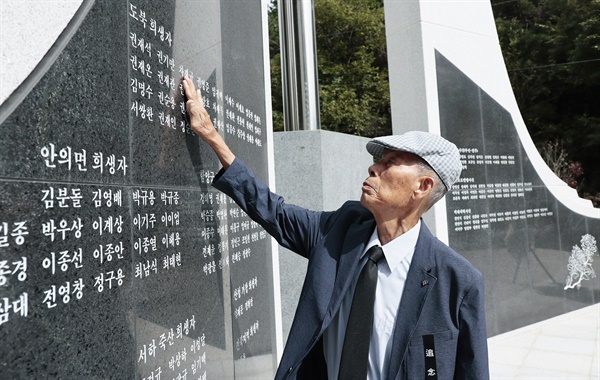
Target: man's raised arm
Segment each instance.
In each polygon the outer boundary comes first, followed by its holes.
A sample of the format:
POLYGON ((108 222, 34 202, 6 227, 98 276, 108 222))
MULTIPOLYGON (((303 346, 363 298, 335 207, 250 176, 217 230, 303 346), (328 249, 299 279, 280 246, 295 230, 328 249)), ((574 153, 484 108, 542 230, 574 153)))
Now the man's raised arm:
POLYGON ((183 77, 182 82, 187 100, 186 105, 189 117, 191 129, 205 142, 213 149, 222 165, 225 170, 235 161, 235 156, 226 144, 215 128, 204 106, 200 89, 196 90, 193 81, 187 77, 183 77))

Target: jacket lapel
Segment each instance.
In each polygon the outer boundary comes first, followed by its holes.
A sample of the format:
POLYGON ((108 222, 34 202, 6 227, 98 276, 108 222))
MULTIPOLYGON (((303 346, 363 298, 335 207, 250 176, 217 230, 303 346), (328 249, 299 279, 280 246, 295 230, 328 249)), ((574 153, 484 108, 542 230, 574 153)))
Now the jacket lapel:
POLYGON ((430 247, 433 236, 422 221, 420 234, 415 249, 412 261, 407 276, 397 315, 394 333, 392 350, 388 375, 386 378, 391 379, 395 379, 399 372, 401 365, 407 353, 407 348, 415 328, 428 295, 438 279, 429 272, 435 264, 430 247))
POLYGON ((332 294, 326 314, 321 327, 321 332, 327 327, 339 309, 342 300, 348 289, 359 262, 360 258, 375 227, 375 221, 371 220, 360 224, 353 224, 348 229, 339 260, 332 294))

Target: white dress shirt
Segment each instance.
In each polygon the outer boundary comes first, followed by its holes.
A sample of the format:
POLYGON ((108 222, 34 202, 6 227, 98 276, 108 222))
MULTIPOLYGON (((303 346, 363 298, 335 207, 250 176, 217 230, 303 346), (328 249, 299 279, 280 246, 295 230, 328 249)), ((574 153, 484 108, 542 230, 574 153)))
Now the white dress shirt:
MULTIPOLYGON (((385 259, 378 262, 378 280, 374 308, 374 316, 372 333, 370 342, 368 380, 385 379, 389 368, 392 340, 397 313, 405 282, 419 234, 421 224, 420 220, 413 228, 382 247, 385 259)), ((347 322, 357 281, 361 270, 367 260, 366 251, 374 245, 381 245, 375 228, 362 255, 353 280, 343 299, 338 313, 323 334, 324 354, 327 363, 328 379, 337 380, 342 350, 347 322)))

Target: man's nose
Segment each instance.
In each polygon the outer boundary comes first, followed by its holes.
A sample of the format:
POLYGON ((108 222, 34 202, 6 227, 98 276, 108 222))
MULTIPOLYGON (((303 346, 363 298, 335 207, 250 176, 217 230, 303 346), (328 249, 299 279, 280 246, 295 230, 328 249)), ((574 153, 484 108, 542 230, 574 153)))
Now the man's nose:
POLYGON ((370 177, 374 177, 376 176, 378 172, 377 171, 377 167, 376 169, 377 164, 372 164, 368 169, 369 175, 370 177))

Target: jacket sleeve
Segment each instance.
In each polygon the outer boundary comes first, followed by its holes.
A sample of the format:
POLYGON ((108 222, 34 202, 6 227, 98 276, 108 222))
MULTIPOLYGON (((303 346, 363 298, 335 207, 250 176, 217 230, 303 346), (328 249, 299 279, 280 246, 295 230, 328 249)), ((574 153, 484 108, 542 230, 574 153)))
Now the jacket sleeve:
POLYGON ((482 380, 489 379, 488 351, 486 324, 484 302, 484 282, 483 278, 480 274, 475 282, 467 292, 461 303, 459 312, 460 324, 460 328, 455 368, 455 379, 465 379, 482 380))
POLYGON ((252 171, 237 158, 227 170, 222 170, 214 177, 213 186, 231 197, 252 219, 258 223, 283 246, 307 258, 311 249, 322 236, 322 228, 332 213, 317 212, 308 210, 298 206, 286 204, 282 197, 270 191, 266 185, 257 179, 252 171))

